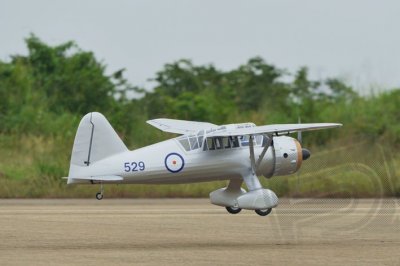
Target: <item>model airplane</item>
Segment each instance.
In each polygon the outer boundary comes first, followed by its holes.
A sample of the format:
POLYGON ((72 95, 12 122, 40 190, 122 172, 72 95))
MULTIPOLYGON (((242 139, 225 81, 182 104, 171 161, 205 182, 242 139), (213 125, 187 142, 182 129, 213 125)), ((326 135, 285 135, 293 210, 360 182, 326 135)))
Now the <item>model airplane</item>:
POLYGON ((229 180, 228 186, 217 190, 210 193, 210 199, 213 204, 225 207, 229 213, 238 213, 243 209, 255 210, 256 213, 262 216, 268 215, 274 207, 278 206, 278 198, 273 191, 263 188, 258 178, 259 174, 267 177, 287 175, 295 173, 300 167, 303 161, 310 157, 310 153, 307 149, 303 149, 296 139, 284 135, 297 132, 338 127, 342 125, 331 123, 301 124, 288 124, 257 126, 252 123, 217 125, 210 123, 168 119, 157 119, 146 121, 151 125, 163 131, 182 135, 181 136, 131 151, 127 148, 104 116, 96 111, 84 116, 79 125, 73 147, 67 184, 100 184, 100 191, 95 195, 98 200, 103 199, 103 184, 121 183, 126 184, 161 184, 186 183, 219 180, 229 180), (244 180, 247 187, 248 192, 241 187, 244 180))

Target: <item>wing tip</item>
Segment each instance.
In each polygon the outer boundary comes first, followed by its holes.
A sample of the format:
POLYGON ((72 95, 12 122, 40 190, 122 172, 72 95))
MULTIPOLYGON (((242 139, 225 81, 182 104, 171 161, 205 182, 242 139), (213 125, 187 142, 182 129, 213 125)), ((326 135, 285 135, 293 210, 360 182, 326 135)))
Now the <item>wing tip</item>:
POLYGON ((341 127, 344 125, 341 123, 331 123, 332 127, 341 127))

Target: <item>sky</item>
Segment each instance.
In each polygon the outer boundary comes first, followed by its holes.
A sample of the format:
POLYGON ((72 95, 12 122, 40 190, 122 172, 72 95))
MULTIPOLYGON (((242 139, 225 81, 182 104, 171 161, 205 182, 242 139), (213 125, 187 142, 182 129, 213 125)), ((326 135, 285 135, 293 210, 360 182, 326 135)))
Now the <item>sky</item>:
POLYGON ((392 0, 263 0, 240 1, 230 0, 113 0, 34 0, 0 0, 0 60, 7 61, 10 55, 28 53, 23 40, 32 32, 46 43, 54 45, 73 40, 83 49, 93 51, 98 59, 106 63, 108 74, 126 67, 125 75, 131 84, 148 88, 152 85, 148 80, 166 64, 184 58, 190 59, 196 64, 212 64, 223 71, 236 68, 253 56, 261 56, 268 62, 293 73, 302 66, 308 66, 312 78, 319 79, 330 77, 338 77, 356 87, 358 91, 382 90, 388 88, 400 87, 400 1, 392 0))

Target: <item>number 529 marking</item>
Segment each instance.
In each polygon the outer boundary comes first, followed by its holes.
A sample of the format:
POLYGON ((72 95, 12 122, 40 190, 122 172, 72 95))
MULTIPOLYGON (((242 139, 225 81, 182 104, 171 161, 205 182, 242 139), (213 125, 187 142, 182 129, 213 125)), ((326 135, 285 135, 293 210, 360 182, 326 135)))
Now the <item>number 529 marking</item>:
POLYGON ((124 170, 125 172, 129 172, 144 171, 145 169, 145 163, 142 161, 138 161, 140 162, 125 162, 124 165, 124 170))

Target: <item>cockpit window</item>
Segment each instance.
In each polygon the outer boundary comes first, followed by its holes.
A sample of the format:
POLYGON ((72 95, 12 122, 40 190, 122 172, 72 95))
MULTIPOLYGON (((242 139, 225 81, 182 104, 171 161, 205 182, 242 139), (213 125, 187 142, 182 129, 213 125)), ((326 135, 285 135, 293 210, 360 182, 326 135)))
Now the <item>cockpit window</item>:
POLYGON ((235 148, 239 147, 239 142, 238 137, 234 136, 235 137, 231 136, 227 137, 218 137, 206 138, 203 149, 204 151, 209 150, 217 150, 235 148))
POLYGON ((204 130, 201 131, 197 134, 199 147, 201 148, 203 143, 204 135, 204 130))
POLYGON ((189 138, 190 146, 191 150, 193 150, 199 148, 198 141, 197 142, 197 138, 198 137, 194 136, 189 138))
MULTIPOLYGON (((249 139, 250 139, 249 135, 244 135, 246 136, 240 136, 241 147, 242 146, 249 146, 249 139)), ((263 137, 264 136, 258 135, 253 137, 253 141, 254 145, 261 145, 263 137)))
POLYGON ((178 139, 178 140, 185 150, 188 151, 190 150, 190 146, 188 138, 186 137, 182 138, 182 137, 178 139))
POLYGON ((223 141, 224 138, 222 137, 218 137, 214 138, 215 140, 216 145, 216 149, 222 149, 224 148, 223 141))
POLYGON ((198 149, 202 147, 204 136, 204 131, 205 130, 201 131, 196 135, 188 135, 190 136, 184 135, 178 138, 178 140, 179 142, 186 151, 189 151, 198 149))
POLYGON ((223 145, 225 149, 231 148, 231 142, 230 138, 224 138, 223 141, 223 145))
POLYGON ((263 135, 262 138, 262 147, 265 147, 267 145, 267 141, 270 139, 268 139, 269 137, 263 135))
POLYGON ((215 150, 215 142, 214 138, 207 138, 203 148, 203 150, 215 150))
POLYGON ((240 146, 239 143, 239 141, 238 136, 231 136, 228 138, 230 138, 232 143, 232 147, 235 148, 240 146))
MULTIPOLYGON (((237 148, 241 146, 249 146, 249 135, 241 136, 217 137, 213 137, 205 138, 205 133, 203 129, 196 135, 184 135, 178 138, 177 139, 184 149, 187 151, 197 150, 198 149, 203 148, 204 151, 209 150, 219 150, 226 149, 237 148)), ((254 136, 254 145, 256 146, 265 145, 266 141, 266 137, 259 135, 254 136)))
POLYGON ((262 144, 263 136, 261 135, 257 135, 256 137, 255 135, 255 140, 257 145, 261 145, 262 144))

